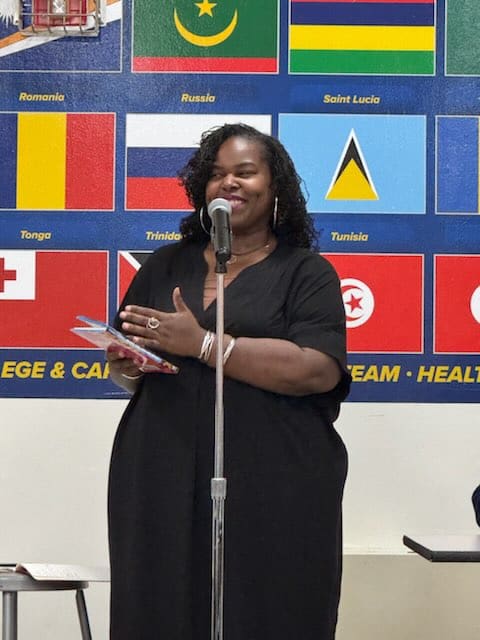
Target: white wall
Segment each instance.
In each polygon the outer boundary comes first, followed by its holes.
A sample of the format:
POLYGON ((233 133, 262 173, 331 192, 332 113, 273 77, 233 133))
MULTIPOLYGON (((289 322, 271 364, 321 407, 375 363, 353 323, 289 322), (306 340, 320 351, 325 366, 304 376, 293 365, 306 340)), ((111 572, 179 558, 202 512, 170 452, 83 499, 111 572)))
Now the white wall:
MULTIPOLYGON (((477 533, 469 496, 480 479, 480 405, 345 404, 337 425, 350 453, 350 468, 345 497, 345 571, 337 640, 390 640, 431 638, 437 640, 478 639, 480 632, 476 611, 480 581, 480 566, 469 564, 434 565, 406 551, 401 542, 403 533, 477 533)), ((1 399, 0 404, 0 503, 2 517, 0 531, 0 562, 28 561, 107 565, 106 487, 110 449, 118 420, 126 403, 122 401, 1 399)), ((80 638, 73 593, 19 594, 19 640, 46 638, 65 640, 80 638)), ((108 633, 108 584, 91 584, 86 595, 94 640, 106 640, 108 633)))

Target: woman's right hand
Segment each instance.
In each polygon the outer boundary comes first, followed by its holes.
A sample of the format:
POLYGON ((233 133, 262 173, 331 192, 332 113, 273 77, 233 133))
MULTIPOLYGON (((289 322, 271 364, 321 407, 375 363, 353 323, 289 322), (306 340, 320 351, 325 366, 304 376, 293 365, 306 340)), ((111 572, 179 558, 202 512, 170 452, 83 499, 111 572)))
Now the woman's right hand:
POLYGON ((131 358, 129 354, 115 346, 107 348, 106 357, 109 364, 110 375, 113 381, 118 385, 130 392, 134 392, 138 383, 144 375, 140 368, 140 363, 131 358))

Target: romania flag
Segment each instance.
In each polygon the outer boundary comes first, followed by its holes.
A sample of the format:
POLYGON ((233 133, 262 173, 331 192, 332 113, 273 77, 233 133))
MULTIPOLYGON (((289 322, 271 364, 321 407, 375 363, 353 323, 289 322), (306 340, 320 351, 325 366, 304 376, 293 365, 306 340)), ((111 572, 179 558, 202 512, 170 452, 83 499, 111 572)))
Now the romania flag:
POLYGON ((294 73, 411 75, 434 75, 435 27, 435 0, 290 0, 290 71, 294 73))
POLYGON ((0 113, 0 138, 3 142, 3 151, 0 160, 0 209, 43 210, 113 210, 114 160, 114 136, 115 118, 113 113, 30 113, 0 113))

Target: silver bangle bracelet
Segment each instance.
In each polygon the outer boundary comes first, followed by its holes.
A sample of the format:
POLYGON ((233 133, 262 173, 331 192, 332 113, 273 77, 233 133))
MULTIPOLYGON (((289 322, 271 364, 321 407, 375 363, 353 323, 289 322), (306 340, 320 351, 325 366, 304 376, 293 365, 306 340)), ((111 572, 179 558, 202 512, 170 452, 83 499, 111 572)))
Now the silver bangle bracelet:
POLYGON ((205 363, 207 363, 210 357, 216 337, 214 333, 208 330, 207 330, 202 343, 200 353, 198 357, 199 360, 205 363))
POLYGON ((236 343, 236 339, 232 338, 228 344, 224 352, 223 357, 223 364, 225 365, 227 362, 234 348, 236 343))
POLYGON ((124 373, 121 373, 121 376, 126 379, 134 381, 137 380, 141 379, 143 377, 144 373, 141 373, 137 375, 133 376, 128 375, 124 373))

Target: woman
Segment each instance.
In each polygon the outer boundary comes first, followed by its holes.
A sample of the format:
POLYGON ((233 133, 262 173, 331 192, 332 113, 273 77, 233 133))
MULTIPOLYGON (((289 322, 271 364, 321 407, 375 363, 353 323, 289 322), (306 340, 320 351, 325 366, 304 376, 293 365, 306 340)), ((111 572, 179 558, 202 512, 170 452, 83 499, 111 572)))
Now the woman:
POLYGON ((350 383, 345 360, 345 322, 337 275, 328 262, 313 251, 314 233, 292 160, 278 141, 246 125, 226 125, 204 134, 199 148, 180 174, 195 212, 181 222, 182 242, 158 249, 135 277, 117 317, 117 325, 138 343, 161 354, 180 367, 179 375, 143 374, 134 362, 117 354, 109 354, 112 380, 134 394, 122 419, 114 445, 110 475, 109 516, 112 575, 111 639, 116 640, 206 640, 210 638, 211 511, 210 482, 213 472, 216 348, 224 351, 225 471, 228 486, 225 521, 225 639, 230 640, 326 640, 334 637, 340 586, 341 560, 341 501, 346 469, 346 452, 332 425, 350 383), (207 204, 219 196, 231 201, 232 255, 225 278, 225 332, 221 346, 212 339, 215 328, 216 262, 208 233, 207 204))

